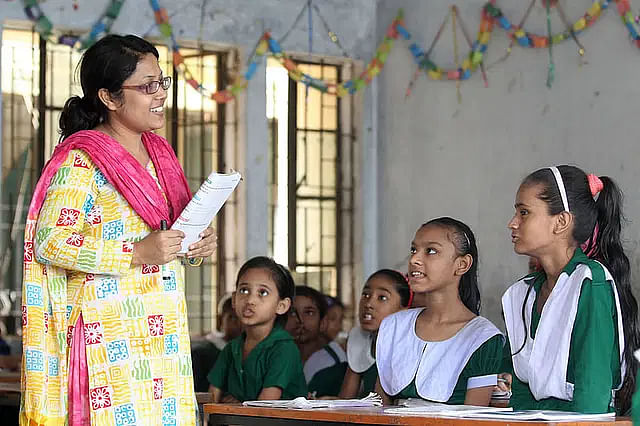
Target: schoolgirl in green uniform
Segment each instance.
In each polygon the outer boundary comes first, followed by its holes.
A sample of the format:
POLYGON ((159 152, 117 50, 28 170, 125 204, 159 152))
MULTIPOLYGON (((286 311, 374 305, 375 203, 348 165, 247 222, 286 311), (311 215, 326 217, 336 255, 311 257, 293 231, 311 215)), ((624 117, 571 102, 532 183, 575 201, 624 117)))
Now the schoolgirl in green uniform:
POLYGON ((300 351, 303 364, 303 371, 310 394, 315 397, 333 397, 339 394, 347 366, 346 354, 340 345, 334 341, 327 343, 321 331, 325 326, 328 307, 326 299, 319 291, 307 286, 296 286, 296 299, 286 328, 294 337, 300 351))
POLYGON ((359 306, 358 318, 360 325, 352 328, 347 341, 347 356, 348 366, 339 396, 341 398, 354 398, 360 396, 365 396, 374 391, 377 375, 377 370, 375 356, 375 342, 381 322, 387 316, 410 306, 413 294, 405 277, 399 272, 389 269, 381 269, 370 276, 367 280, 362 291, 359 306))
POLYGON ((473 233, 467 225, 455 219, 444 217, 427 222, 418 229, 411 245, 409 261, 409 285, 415 294, 426 294, 424 307, 400 311, 385 318, 380 326, 376 346, 376 360, 379 378, 375 387, 387 405, 400 398, 419 398, 430 401, 453 404, 488 405, 500 370, 504 339, 499 330, 488 320, 478 315, 480 308, 480 295, 477 283, 477 271, 478 253, 473 233))
POLYGON ((625 254, 621 243, 622 195, 616 184, 608 177, 588 176, 575 166, 559 166, 537 170, 524 179, 516 195, 515 214, 509 224, 515 253, 535 257, 542 269, 525 277, 510 287, 503 296, 502 303, 508 337, 504 369, 506 381, 512 381, 512 397, 510 403, 515 409, 544 409, 594 413, 612 412, 617 407, 621 414, 628 410, 635 383, 636 362, 632 353, 638 346, 637 303, 631 292, 629 260, 625 254))
POLYGON ((266 400, 289 399, 308 395, 299 351, 291 335, 283 329, 295 292, 295 285, 291 276, 287 269, 270 258, 264 257, 255 257, 246 262, 239 270, 233 299, 235 311, 243 327, 243 333, 224 347, 208 377, 210 388, 214 402, 241 402, 247 400, 266 400))

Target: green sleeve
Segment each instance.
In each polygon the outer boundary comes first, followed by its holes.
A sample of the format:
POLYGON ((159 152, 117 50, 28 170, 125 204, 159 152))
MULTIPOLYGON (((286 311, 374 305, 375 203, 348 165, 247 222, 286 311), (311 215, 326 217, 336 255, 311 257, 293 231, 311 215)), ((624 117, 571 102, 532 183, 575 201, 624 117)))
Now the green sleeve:
POLYGON ((295 381, 294 375, 302 373, 302 361, 297 346, 290 340, 286 340, 274 344, 270 350, 268 357, 268 364, 263 382, 263 388, 274 387, 278 387, 284 391, 287 387, 295 381))
POLYGON ((227 344, 218 357, 213 367, 207 376, 207 378, 210 384, 224 392, 228 390, 228 374, 232 363, 231 344, 227 344))
POLYGON ((574 411, 586 413, 600 413, 609 411, 609 406, 612 396, 611 391, 617 384, 614 371, 619 371, 619 350, 617 331, 617 316, 612 286, 607 281, 599 282, 585 280, 582 285, 572 337, 569 365, 574 377, 567 378, 574 383, 573 405, 574 411))
POLYGON ((472 378, 497 374, 501 372, 501 367, 503 355, 504 339, 503 335, 495 335, 482 344, 474 353, 465 367, 469 380, 474 379, 472 378))
POLYGON ((640 425, 640 374, 636 379, 636 383, 637 387, 632 399, 632 405, 631 410, 632 420, 634 425, 640 425))

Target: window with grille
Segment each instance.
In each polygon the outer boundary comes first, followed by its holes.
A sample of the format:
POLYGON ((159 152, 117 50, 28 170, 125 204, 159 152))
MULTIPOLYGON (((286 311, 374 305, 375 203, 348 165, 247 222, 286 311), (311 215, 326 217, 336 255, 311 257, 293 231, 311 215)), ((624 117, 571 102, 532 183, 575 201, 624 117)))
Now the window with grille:
MULTIPOLYGON (((271 126, 270 171, 270 246, 275 259, 289 266, 298 284, 309 285, 328 295, 337 296, 349 305, 354 282, 353 276, 354 230, 354 167, 355 140, 353 126, 354 103, 351 98, 338 98, 334 95, 321 93, 289 78, 285 69, 271 58, 267 65, 267 114, 271 126)), ((351 76, 352 64, 320 62, 316 63, 301 63, 300 69, 311 76, 335 83, 351 76)))
MULTIPOLYGON (((2 179, 0 186, 2 201, 0 212, 0 263, 0 320, 4 320, 10 333, 20 327, 20 296, 22 276, 22 245, 27 208, 32 196, 31 191, 45 162, 50 156, 59 139, 58 120, 66 99, 73 95, 81 95, 77 65, 82 55, 69 47, 45 42, 33 31, 17 29, 4 29, 2 33, 1 81, 2 97, 2 179)), ((165 75, 173 75, 174 83, 169 91, 165 109, 166 125, 157 132, 168 139, 173 146, 184 169, 191 189, 195 191, 212 170, 224 170, 237 159, 236 138, 236 104, 219 105, 198 93, 173 69, 171 55, 166 46, 156 44, 160 57, 160 65, 165 75)), ((199 268, 186 268, 186 288, 190 330, 194 335, 209 332, 215 325, 217 301, 224 289, 228 274, 234 275, 239 256, 233 239, 228 237, 227 225, 237 226, 237 197, 234 193, 212 225, 217 229, 218 251, 199 268)), ((211 51, 201 48, 180 50, 195 79, 212 91, 227 84, 227 69, 238 59, 228 52, 211 51)))

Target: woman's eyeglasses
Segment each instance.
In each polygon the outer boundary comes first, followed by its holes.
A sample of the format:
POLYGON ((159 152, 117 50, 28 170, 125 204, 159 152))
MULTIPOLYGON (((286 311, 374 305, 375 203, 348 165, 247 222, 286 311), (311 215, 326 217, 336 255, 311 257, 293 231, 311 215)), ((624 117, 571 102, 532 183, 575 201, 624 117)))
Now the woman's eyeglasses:
POLYGON ((172 77, 167 76, 158 81, 152 81, 145 84, 139 85, 126 85, 120 86, 124 89, 132 89, 137 90, 143 92, 147 94, 155 94, 161 87, 165 90, 168 90, 171 85, 172 77))

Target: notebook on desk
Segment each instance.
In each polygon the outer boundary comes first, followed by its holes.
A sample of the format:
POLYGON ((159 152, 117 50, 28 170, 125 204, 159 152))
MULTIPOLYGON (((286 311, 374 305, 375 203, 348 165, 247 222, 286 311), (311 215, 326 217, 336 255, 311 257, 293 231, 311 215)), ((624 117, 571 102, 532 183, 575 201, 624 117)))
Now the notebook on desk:
POLYGON ((303 397, 299 397, 292 400, 269 400, 247 401, 242 403, 246 406, 272 408, 299 409, 347 408, 360 407, 373 407, 382 406, 382 401, 381 397, 374 393, 370 393, 368 396, 360 399, 317 400, 309 400, 303 397))

